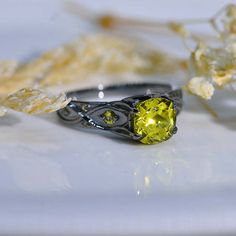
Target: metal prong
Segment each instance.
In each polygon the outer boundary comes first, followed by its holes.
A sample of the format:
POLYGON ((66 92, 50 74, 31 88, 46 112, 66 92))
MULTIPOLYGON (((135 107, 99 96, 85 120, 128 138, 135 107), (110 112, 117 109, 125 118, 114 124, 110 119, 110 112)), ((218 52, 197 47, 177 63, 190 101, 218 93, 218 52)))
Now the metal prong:
POLYGON ((178 129, 175 125, 175 128, 173 130, 173 134, 176 134, 178 130, 178 129))
POLYGON ((132 134, 131 137, 133 140, 137 141, 141 139, 142 137, 142 135, 134 134, 132 134))
POLYGON ((132 110, 133 113, 138 113, 140 111, 134 107, 132 110))

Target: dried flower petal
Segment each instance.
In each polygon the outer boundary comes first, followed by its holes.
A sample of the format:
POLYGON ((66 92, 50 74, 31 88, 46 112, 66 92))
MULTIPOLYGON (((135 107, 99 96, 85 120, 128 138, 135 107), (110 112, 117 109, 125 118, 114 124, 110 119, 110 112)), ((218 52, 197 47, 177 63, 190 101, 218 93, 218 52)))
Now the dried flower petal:
POLYGON ((51 94, 46 93, 42 91, 34 89, 23 89, 11 95, 10 95, 3 101, 3 105, 14 110, 31 114, 36 114, 53 112, 66 106, 70 101, 70 99, 67 99, 65 95, 61 94, 56 96, 51 94))
POLYGON ((103 15, 99 17, 98 16, 97 22, 100 26, 106 29, 109 29, 115 26, 116 22, 116 18, 111 15, 103 15))
POLYGON ((219 86, 223 86, 231 82, 232 82, 232 76, 233 78, 232 71, 225 71, 221 70, 223 71, 217 71, 212 74, 212 78, 215 84, 217 84, 219 86))
POLYGON ((217 16, 211 20, 213 27, 219 32, 223 39, 224 38, 235 37, 236 35, 236 6, 235 4, 231 4, 227 6, 221 11, 220 10, 220 14, 217 14, 217 16))
POLYGON ((236 5, 235 4, 231 4, 227 6, 226 11, 226 15, 230 18, 236 18, 236 5))
POLYGON ((15 61, 0 61, 0 81, 7 78, 11 77, 15 72, 18 66, 18 63, 15 61))
POLYGON ((210 79, 216 84, 220 86, 226 85, 226 84, 234 82, 236 78, 236 43, 234 40, 225 43, 221 46, 216 48, 208 47, 203 45, 199 45, 193 53, 191 59, 191 65, 194 70, 193 72, 195 76, 201 77, 205 77, 210 79))
POLYGON ((204 44, 199 44, 196 49, 192 54, 190 63, 192 63, 192 67, 194 68, 195 72, 195 74, 200 75, 204 75, 208 73, 210 69, 210 65, 209 65, 207 53, 208 53, 207 48, 204 44))
POLYGON ((133 40, 119 37, 104 35, 93 35, 84 37, 72 43, 48 52, 36 59, 20 67, 12 77, 0 85, 0 95, 7 95, 25 87, 32 87, 36 84, 43 87, 48 86, 53 86, 68 83, 76 82, 96 73, 109 74, 134 73, 140 74, 149 73, 166 73, 168 74, 180 68, 178 60, 174 57, 169 56, 161 51, 150 47, 143 43, 133 40))
POLYGON ((59 83, 72 82, 78 80, 78 78, 85 78, 95 73, 109 74, 136 73, 140 74, 157 72, 162 73, 169 73, 175 71, 178 66, 178 62, 176 58, 173 58, 158 50, 148 47, 143 43, 139 43, 129 39, 105 35, 93 35, 91 36, 84 37, 73 43, 64 47, 64 55, 60 56, 61 58, 66 56, 66 62, 58 64, 54 58, 54 64, 52 68, 42 81, 41 84, 48 85, 59 83))
POLYGON ((0 106, 0 117, 4 116, 6 114, 7 110, 4 106, 0 106))
POLYGON ((168 25, 168 27, 169 29, 183 37, 185 37, 189 36, 189 33, 184 26, 185 25, 175 22, 170 22, 168 25))
POLYGON ((236 19, 233 19, 229 21, 227 27, 228 30, 231 34, 236 35, 236 19))
POLYGON ((195 77, 191 79, 187 85, 187 89, 193 94, 197 95, 205 99, 210 99, 214 93, 214 86, 208 81, 205 78, 201 77, 195 77))

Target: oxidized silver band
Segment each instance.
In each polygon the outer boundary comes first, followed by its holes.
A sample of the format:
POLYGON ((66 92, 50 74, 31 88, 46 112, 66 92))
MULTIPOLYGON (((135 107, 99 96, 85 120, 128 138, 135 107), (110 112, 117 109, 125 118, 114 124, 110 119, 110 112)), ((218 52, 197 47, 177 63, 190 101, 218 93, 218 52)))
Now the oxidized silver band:
MULTIPOLYGON (((173 107, 177 114, 179 113, 182 107, 182 93, 181 89, 173 90, 171 86, 167 84, 147 83, 142 83, 136 84, 115 85, 102 88, 95 88, 80 90, 68 93, 67 96, 72 98, 72 101, 64 108, 58 111, 58 115, 65 123, 74 124, 78 124, 83 127, 90 128, 91 127, 104 130, 108 130, 114 133, 136 140, 140 140, 142 135, 135 133, 133 129, 132 120, 132 116, 139 111, 137 111, 136 104, 152 98, 164 98, 172 102, 173 102, 173 107), (129 96, 117 101, 97 101, 86 101, 90 98, 98 99, 102 97, 106 98, 109 95, 121 95, 125 96, 125 94, 129 96)), ((178 130, 175 126, 172 132, 173 134, 178 130)))

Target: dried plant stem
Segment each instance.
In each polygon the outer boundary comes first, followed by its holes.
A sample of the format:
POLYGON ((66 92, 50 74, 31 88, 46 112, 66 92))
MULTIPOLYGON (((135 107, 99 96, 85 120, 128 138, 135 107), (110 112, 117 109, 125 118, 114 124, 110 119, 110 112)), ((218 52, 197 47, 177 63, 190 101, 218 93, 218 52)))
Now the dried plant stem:
MULTIPOLYGON (((178 20, 172 21, 164 21, 152 20, 137 18, 131 18, 118 16, 111 14, 95 14, 92 10, 73 2, 67 2, 66 8, 72 13, 82 18, 83 19, 98 25, 104 28, 110 30, 119 27, 130 29, 131 28, 137 30, 154 33, 159 33, 161 29, 161 31, 166 34, 170 33, 172 34, 179 35, 171 29, 170 25, 174 23, 183 26, 198 24, 209 24, 214 30, 218 32, 217 28, 214 24, 214 20, 217 15, 217 13, 213 18, 195 19, 178 20)), ((199 39, 214 41, 218 39, 216 36, 210 34, 202 33, 195 34, 191 32, 191 38, 196 41, 199 41, 199 39)))
MULTIPOLYGON (((150 21, 148 20, 134 19, 115 17, 113 16, 112 22, 112 27, 121 27, 130 29, 134 30, 134 29, 151 33, 160 33, 160 31, 163 33, 173 35, 178 35, 177 33, 170 29, 169 25, 174 22, 171 21, 165 22, 150 21)), ((199 24, 210 24, 214 30, 218 32, 219 30, 215 27, 213 27, 213 23, 209 23, 212 21, 208 19, 200 20, 202 19, 191 19, 193 20, 179 21, 175 21, 174 23, 182 25, 199 24)), ((215 41, 219 38, 211 34, 203 33, 202 32, 197 34, 191 33, 191 38, 196 41, 202 40, 202 39, 210 41, 215 41)), ((110 27, 106 27, 104 23, 100 23, 103 22, 103 18, 109 17, 104 15, 95 23, 105 28, 106 28, 110 29, 110 27)))
POLYGON ((201 24, 208 24, 209 22, 209 18, 204 18, 206 19, 202 18, 204 19, 187 19, 175 21, 176 22, 180 24, 186 25, 201 24))
POLYGON ((218 118, 218 115, 216 111, 206 102, 207 101, 199 97, 197 97, 199 101, 206 111, 210 113, 213 118, 218 118))

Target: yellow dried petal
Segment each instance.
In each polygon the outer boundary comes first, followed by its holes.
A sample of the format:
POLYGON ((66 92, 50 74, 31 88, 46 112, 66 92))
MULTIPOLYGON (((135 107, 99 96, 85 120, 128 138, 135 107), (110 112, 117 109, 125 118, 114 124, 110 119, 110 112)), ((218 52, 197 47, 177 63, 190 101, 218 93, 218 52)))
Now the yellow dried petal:
POLYGON ((7 110, 4 106, 0 106, 0 117, 4 116, 6 114, 7 110))
POLYGON ((236 32, 236 5, 234 4, 230 4, 221 11, 219 13, 221 14, 217 14, 215 18, 212 19, 213 24, 214 28, 220 34, 221 38, 226 39, 226 40, 235 36, 236 32))
POLYGON ((186 37, 190 34, 189 33, 183 25, 179 23, 175 22, 170 22, 168 25, 169 29, 178 34, 184 37, 186 37))
POLYGON ((195 77, 191 79, 187 85, 187 88, 191 93, 201 97, 205 99, 210 99, 214 93, 214 87, 210 82, 205 79, 207 78, 199 77, 195 77))
POLYGON ((236 5, 235 4, 231 4, 227 7, 226 11, 226 15, 230 18, 236 18, 236 5))
POLYGON ((103 15, 97 19, 97 23, 102 27, 106 29, 110 29, 110 28, 114 27, 114 26, 116 23, 116 18, 111 15, 103 15))
POLYGON ((201 44, 199 44, 195 51, 192 53, 191 58, 192 67, 194 68, 196 74, 199 75, 205 74, 209 73, 210 68, 209 59, 207 53, 208 51, 205 45, 201 44))
POLYGON ((4 99, 3 104, 6 107, 10 108, 14 110, 31 114, 36 114, 53 112, 66 106, 70 101, 71 100, 66 98, 65 94, 53 95, 36 89, 26 88, 27 89, 22 89, 4 99))
POLYGON ((215 84, 219 86, 223 86, 227 84, 235 81, 236 77, 236 44, 234 40, 224 42, 224 43, 218 47, 208 47, 203 45, 198 47, 194 52, 191 57, 190 66, 193 70, 195 77, 211 78, 215 84))
POLYGON ((227 26, 229 33, 234 34, 236 34, 236 19, 232 19, 228 24, 228 28, 227 26))
POLYGON ((232 72, 230 71, 225 71, 221 70, 223 71, 216 71, 212 74, 212 78, 215 83, 220 86, 223 86, 227 84, 232 81, 232 72))
POLYGON ((134 40, 121 37, 100 34, 98 35, 92 35, 80 38, 74 42, 55 49, 45 53, 36 59, 17 67, 16 71, 6 80, 0 80, 0 96, 6 96, 23 88, 30 87, 45 87, 71 83, 76 83, 81 80, 83 80, 94 74, 117 74, 128 73, 145 74, 160 73, 169 74, 180 69, 180 62, 177 58, 170 56, 163 52, 155 48, 150 47, 148 44, 134 40))
POLYGON ((0 80, 2 80, 11 76, 14 74, 18 66, 18 63, 15 61, 0 61, 0 80))

